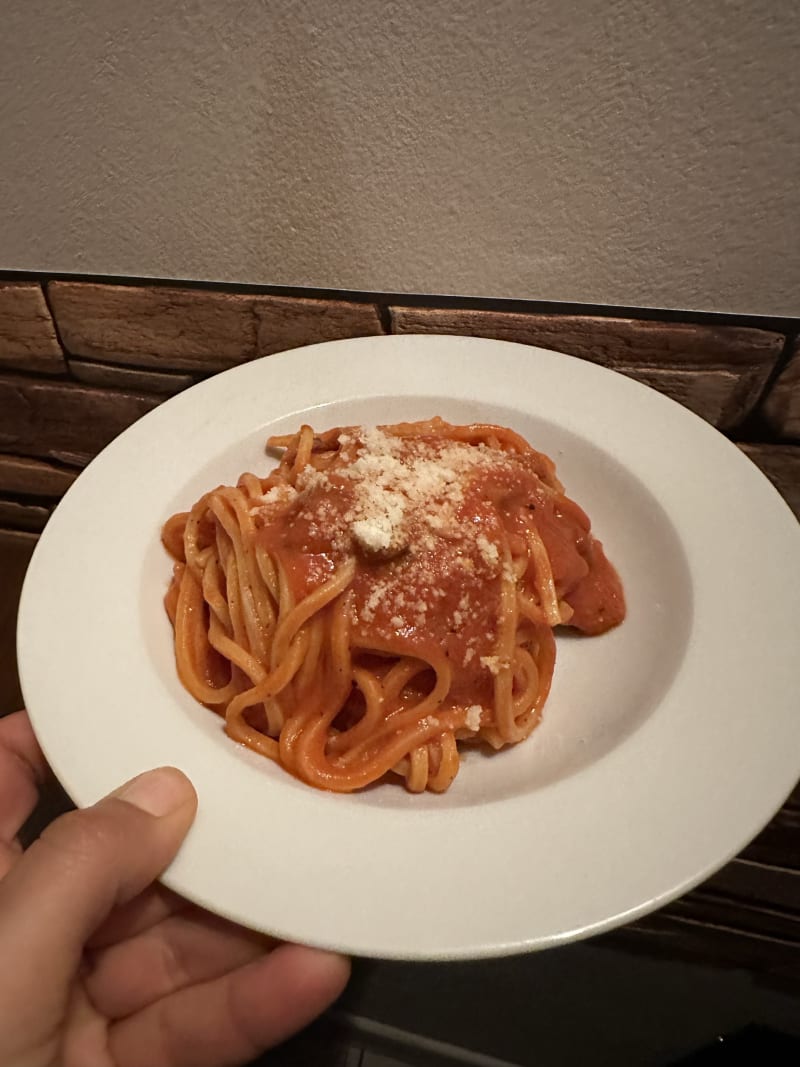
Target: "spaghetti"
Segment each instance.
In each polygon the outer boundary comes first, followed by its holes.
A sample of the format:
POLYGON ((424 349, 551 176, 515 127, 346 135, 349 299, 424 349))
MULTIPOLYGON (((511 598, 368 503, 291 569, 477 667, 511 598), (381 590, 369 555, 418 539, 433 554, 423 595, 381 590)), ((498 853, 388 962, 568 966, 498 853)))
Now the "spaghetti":
POLYGON ((373 429, 353 427, 316 434, 308 425, 291 435, 270 438, 268 446, 283 451, 278 467, 264 479, 245 473, 235 487, 220 487, 205 494, 188 513, 175 514, 163 527, 163 543, 177 562, 165 603, 174 628, 177 666, 182 685, 199 701, 223 715, 229 737, 276 761, 307 784, 341 793, 357 790, 395 773, 410 791, 446 791, 459 769, 459 745, 484 742, 496 749, 525 740, 539 722, 556 663, 553 628, 566 624, 593 635, 621 623, 626 610, 621 585, 583 511, 565 495, 551 460, 509 429, 488 425, 455 426, 437 419, 373 429))

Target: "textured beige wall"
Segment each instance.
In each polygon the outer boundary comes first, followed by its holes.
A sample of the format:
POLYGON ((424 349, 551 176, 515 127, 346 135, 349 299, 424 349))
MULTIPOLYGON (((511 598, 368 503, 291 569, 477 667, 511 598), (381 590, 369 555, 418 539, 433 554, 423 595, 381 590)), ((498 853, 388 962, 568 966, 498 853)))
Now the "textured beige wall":
POLYGON ((800 314, 800 5, 793 0, 431 0, 303 0, 63 1, 4 0, 0 22, 0 268, 84 272, 675 307, 771 314, 800 314))

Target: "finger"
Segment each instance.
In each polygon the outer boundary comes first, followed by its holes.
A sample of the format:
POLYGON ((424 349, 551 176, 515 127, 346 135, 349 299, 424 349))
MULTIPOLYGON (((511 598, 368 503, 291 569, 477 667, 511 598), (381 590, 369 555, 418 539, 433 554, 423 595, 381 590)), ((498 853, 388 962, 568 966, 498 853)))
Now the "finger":
POLYGON ((53 822, 12 868, 0 884, 0 941, 5 959, 13 962, 0 976, 0 1003, 13 1007, 35 991, 37 1001, 60 997, 79 967, 85 941, 114 908, 129 901, 160 875, 174 856, 193 819, 196 808, 196 796, 188 780, 178 770, 166 768, 138 776, 120 790, 89 809, 68 814, 53 822))
POLYGON ((270 939, 197 909, 170 917, 138 936, 114 946, 99 954, 85 982, 87 990, 96 1009, 107 1018, 118 1019, 137 1012, 154 1002, 182 989, 224 975, 265 954, 275 944, 270 939))
POLYGON ((0 718, 0 841, 10 844, 37 804, 39 786, 47 773, 47 764, 35 738, 26 713, 19 712, 0 718))
POLYGON ((128 903, 114 910, 87 942, 87 947, 91 950, 99 950, 136 936, 161 922, 170 916, 194 907, 185 899, 158 883, 146 890, 128 903))
POLYGON ((22 847, 15 841, 8 843, 0 841, 0 879, 2 879, 22 854, 22 847))
POLYGON ((139 1067, 143 1063, 157 1063, 166 1067, 229 1067, 249 1061, 264 1050, 283 1041, 323 1012, 342 992, 349 976, 349 961, 343 957, 294 945, 283 945, 269 955, 221 978, 181 991, 110 1027, 108 1048, 117 1067, 139 1067))
POLYGON ((14 752, 30 769, 39 782, 43 781, 49 772, 49 768, 34 733, 26 711, 22 710, 0 718, 0 747, 5 747, 14 752))

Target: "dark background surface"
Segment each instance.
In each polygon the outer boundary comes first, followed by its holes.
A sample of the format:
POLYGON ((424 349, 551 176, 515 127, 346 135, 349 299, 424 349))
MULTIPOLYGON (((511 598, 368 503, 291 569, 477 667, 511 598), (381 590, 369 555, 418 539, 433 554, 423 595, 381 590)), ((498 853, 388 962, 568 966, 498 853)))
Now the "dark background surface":
POLYGON ((22 700, 16 668, 15 633, 17 607, 25 572, 35 544, 35 538, 21 535, 17 538, 8 538, 0 543, 0 714, 7 714, 22 706, 22 700))

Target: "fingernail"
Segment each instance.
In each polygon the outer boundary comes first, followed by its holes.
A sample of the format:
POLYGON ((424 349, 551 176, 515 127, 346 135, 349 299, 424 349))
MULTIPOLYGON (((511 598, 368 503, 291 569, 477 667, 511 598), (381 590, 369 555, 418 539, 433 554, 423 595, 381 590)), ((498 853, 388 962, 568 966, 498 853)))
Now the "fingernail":
POLYGON ((111 795, 127 802, 152 815, 160 817, 171 813, 186 804, 191 799, 191 786, 187 778, 175 768, 163 767, 140 774, 111 795))

